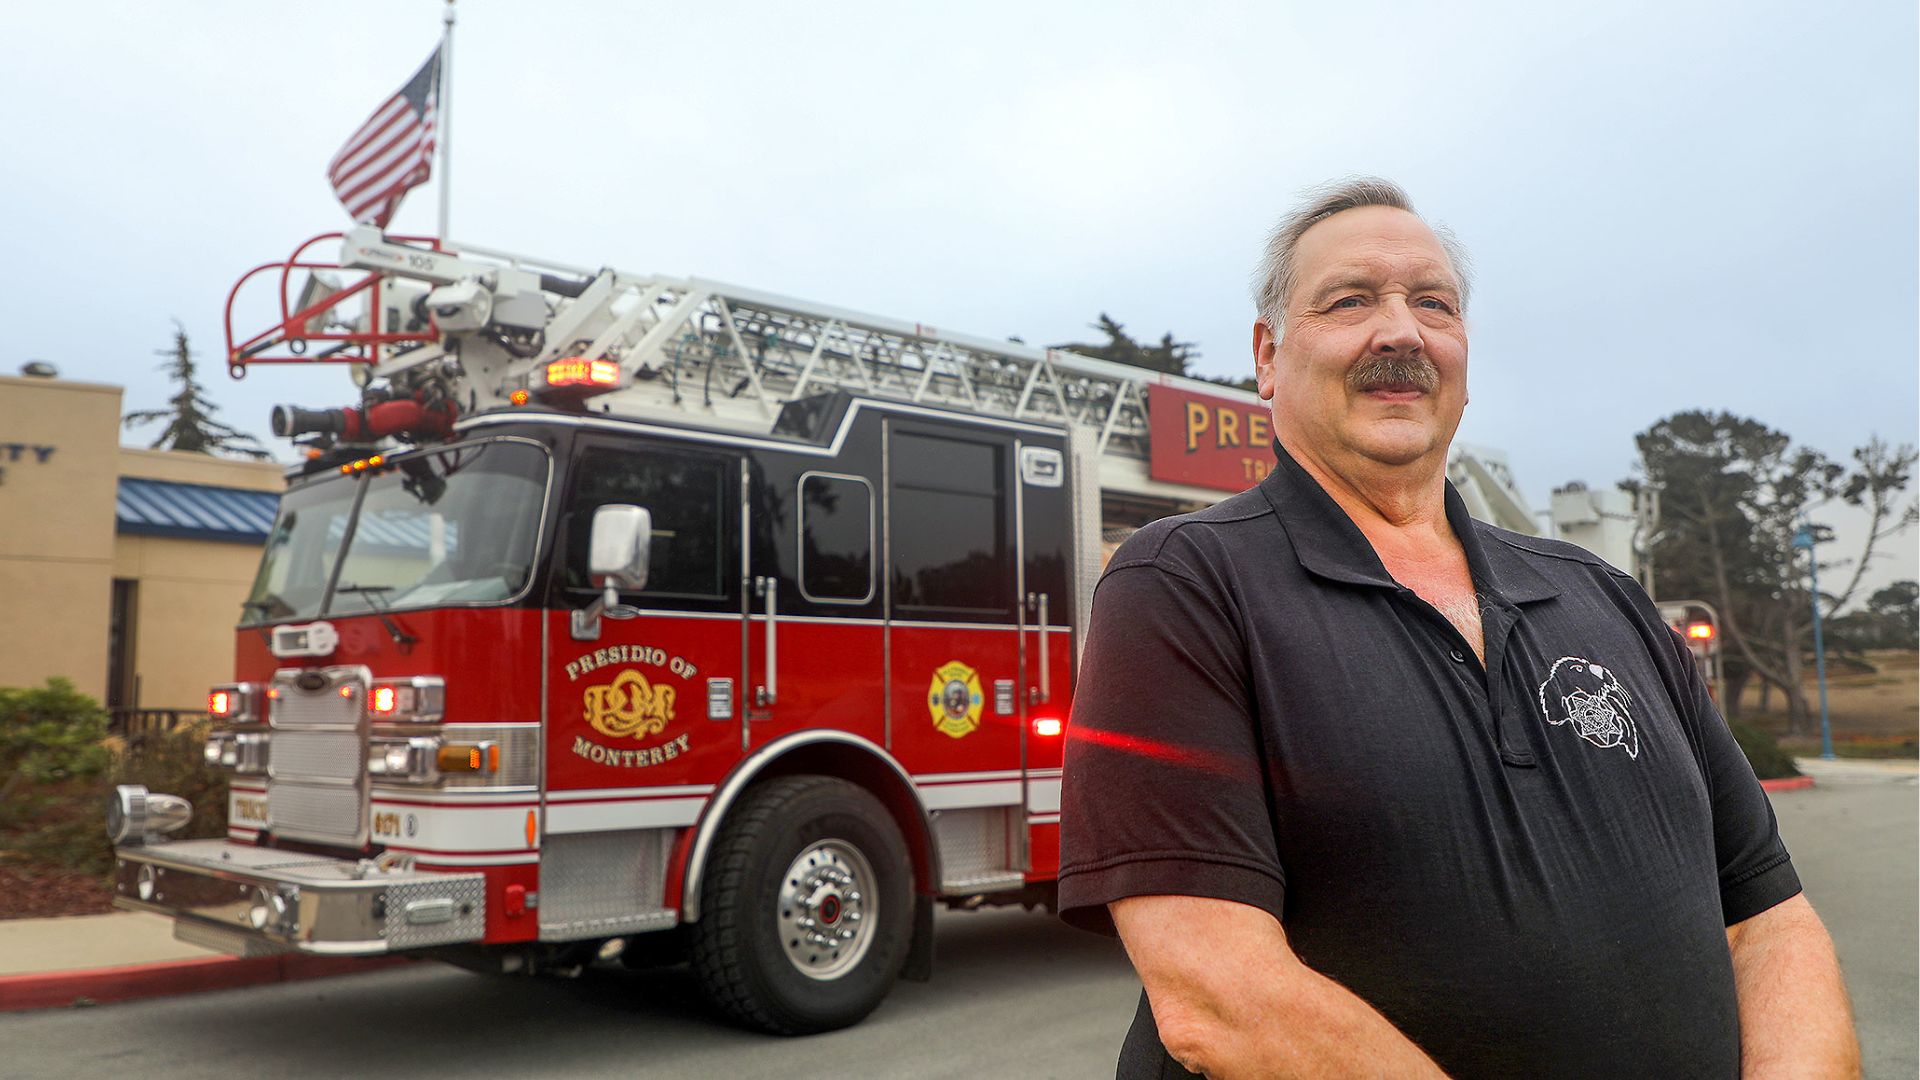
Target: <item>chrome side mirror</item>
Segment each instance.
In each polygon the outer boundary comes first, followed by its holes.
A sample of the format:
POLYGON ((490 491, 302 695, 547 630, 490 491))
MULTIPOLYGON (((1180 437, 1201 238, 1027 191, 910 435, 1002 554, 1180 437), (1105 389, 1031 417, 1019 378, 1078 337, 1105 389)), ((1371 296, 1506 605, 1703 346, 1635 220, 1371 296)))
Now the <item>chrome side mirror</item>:
MULTIPOLYGON (((648 509, 628 504, 610 504, 597 507, 592 523, 589 558, 589 574, 593 584, 605 586, 610 590, 639 590, 645 587, 649 571, 651 532, 651 515, 648 509)), ((617 596, 609 595, 608 605, 617 602, 617 596)))
POLYGON ((647 581, 650 561, 651 517, 649 509, 628 504, 608 504, 595 509, 590 535, 588 569, 590 582, 604 591, 588 608, 574 610, 570 620, 571 635, 576 640, 596 640, 600 635, 600 617, 631 618, 635 611, 619 605, 620 590, 643 590, 647 581))

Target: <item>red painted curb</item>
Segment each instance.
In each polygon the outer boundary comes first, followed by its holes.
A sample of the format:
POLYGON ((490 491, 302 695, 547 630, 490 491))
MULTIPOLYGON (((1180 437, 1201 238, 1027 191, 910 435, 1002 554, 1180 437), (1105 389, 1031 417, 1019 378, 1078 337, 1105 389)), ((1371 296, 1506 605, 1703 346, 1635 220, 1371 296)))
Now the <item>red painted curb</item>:
POLYGON ((215 957, 84 970, 0 976, 0 1012, 122 1001, 159 996, 191 993, 378 970, 413 961, 411 957, 384 956, 365 958, 331 957, 291 954, 256 958, 215 957))
POLYGON ((1764 790, 1771 792, 1801 790, 1813 787, 1815 782, 1812 776, 1798 776, 1796 777, 1762 780, 1761 785, 1764 790))

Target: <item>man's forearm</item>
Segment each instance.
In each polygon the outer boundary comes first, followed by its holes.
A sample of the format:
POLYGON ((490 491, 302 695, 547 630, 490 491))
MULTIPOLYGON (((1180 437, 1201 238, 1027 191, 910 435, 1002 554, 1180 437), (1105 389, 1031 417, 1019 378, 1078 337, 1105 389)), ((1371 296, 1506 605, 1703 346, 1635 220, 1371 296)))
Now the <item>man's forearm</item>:
POLYGON ((1146 990, 1163 1045, 1185 1068, 1212 1078, 1259 1077, 1344 1078, 1348 1077, 1445 1078, 1425 1053, 1359 996, 1302 964, 1291 952, 1280 924, 1263 911, 1224 901, 1162 896, 1131 898, 1111 905, 1115 920, 1146 990), (1196 940, 1215 945, 1202 957, 1192 948, 1196 940))
POLYGON ((1859 1052, 1844 984, 1829 934, 1804 896, 1797 896, 1730 929, 1728 934, 1738 998, 1744 1080, 1823 1080, 1860 1076, 1859 1052))

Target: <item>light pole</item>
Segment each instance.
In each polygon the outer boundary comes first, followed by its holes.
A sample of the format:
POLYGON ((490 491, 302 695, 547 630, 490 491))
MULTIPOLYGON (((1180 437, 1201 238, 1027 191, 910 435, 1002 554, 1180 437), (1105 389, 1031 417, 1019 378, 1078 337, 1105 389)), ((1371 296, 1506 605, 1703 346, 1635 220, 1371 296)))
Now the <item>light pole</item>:
POLYGON ((1817 582, 1817 560, 1815 527, 1809 522, 1804 522, 1793 536, 1793 547, 1808 551, 1813 628, 1819 691, 1822 740, 1822 751, 1820 757, 1824 760, 1833 760, 1835 756, 1833 749, 1830 725, 1819 592, 1817 582))

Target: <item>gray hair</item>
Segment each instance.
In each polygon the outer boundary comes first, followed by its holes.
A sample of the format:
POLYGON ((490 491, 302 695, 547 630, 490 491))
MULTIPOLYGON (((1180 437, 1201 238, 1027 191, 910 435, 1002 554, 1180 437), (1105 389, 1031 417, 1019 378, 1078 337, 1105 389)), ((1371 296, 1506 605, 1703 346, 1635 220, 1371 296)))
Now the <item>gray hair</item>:
MULTIPOLYGON (((1270 234, 1255 276, 1254 299, 1258 313, 1278 335, 1284 327, 1285 305, 1297 283, 1297 269, 1293 258, 1298 241, 1313 225, 1344 211, 1372 206, 1384 206, 1417 214, 1404 188, 1380 177, 1359 176, 1332 182, 1307 190, 1305 203, 1282 218, 1270 234)), ((1459 283, 1461 308, 1464 315, 1470 290, 1471 268, 1466 251, 1448 228, 1430 223, 1459 283)))

